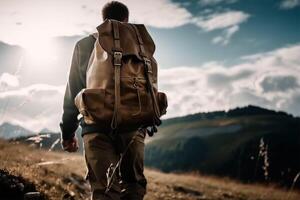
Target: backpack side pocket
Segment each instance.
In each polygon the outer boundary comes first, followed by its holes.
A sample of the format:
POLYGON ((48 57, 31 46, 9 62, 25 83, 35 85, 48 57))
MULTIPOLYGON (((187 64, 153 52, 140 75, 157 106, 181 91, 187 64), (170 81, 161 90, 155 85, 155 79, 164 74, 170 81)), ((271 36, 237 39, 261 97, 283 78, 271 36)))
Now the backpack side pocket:
POLYGON ((158 92, 157 95, 158 102, 161 116, 167 113, 167 109, 168 105, 167 96, 166 94, 162 92, 158 92))
POLYGON ((75 104, 79 111, 82 115, 84 119, 87 124, 92 124, 96 122, 97 121, 101 120, 102 117, 104 112, 105 94, 105 90, 101 89, 84 89, 80 91, 75 98, 75 104))

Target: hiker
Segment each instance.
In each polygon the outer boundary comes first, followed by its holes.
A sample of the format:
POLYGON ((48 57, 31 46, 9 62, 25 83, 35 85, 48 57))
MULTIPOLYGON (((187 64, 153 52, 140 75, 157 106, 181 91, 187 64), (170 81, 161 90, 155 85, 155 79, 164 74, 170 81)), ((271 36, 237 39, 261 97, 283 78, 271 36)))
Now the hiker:
POLYGON ((166 113, 167 103, 166 94, 157 91, 157 64, 153 56, 155 45, 144 25, 128 24, 129 12, 127 6, 115 0, 106 4, 102 10, 103 23, 97 27, 97 32, 90 35, 78 41, 74 49, 69 77, 65 92, 62 121, 60 124, 62 133, 62 146, 65 151, 74 152, 78 151, 78 143, 75 135, 79 122, 82 129, 86 164, 88 170, 87 177, 91 185, 93 200, 119 199, 130 200, 141 200, 145 196, 147 183, 144 173, 144 142, 146 134, 151 135, 157 131, 156 127, 161 124, 160 117, 166 113))

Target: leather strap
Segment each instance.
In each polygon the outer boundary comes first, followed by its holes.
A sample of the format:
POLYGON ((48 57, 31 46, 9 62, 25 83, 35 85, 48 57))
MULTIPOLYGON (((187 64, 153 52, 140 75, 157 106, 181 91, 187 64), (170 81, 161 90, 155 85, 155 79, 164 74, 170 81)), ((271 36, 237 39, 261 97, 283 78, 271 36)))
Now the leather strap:
POLYGON ((161 117, 160 111, 157 100, 156 96, 154 92, 152 81, 150 77, 150 74, 152 74, 151 63, 149 59, 148 61, 147 57, 144 61, 145 63, 146 77, 148 85, 148 88, 150 92, 152 98, 152 102, 153 108, 155 114, 154 119, 155 125, 159 125, 161 124, 160 115, 161 117))
POLYGON ((114 41, 114 48, 113 52, 114 52, 113 56, 114 74, 115 84, 114 82, 115 95, 114 110, 112 119, 111 123, 111 127, 114 131, 121 122, 121 116, 119 115, 120 101, 120 70, 122 63, 122 50, 120 46, 119 30, 118 23, 118 22, 112 20, 113 35, 114 41))
POLYGON ((161 117, 160 111, 155 93, 153 87, 153 85, 150 74, 152 74, 152 68, 150 59, 147 58, 145 54, 145 51, 143 41, 141 36, 136 26, 132 24, 132 26, 136 34, 140 48, 140 54, 142 57, 144 61, 145 70, 148 89, 150 91, 152 102, 153 109, 155 114, 154 119, 154 123, 155 125, 159 125, 161 124, 160 115, 161 117))
POLYGON ((146 57, 144 45, 143 41, 139 32, 136 26, 132 24, 133 27, 135 31, 138 41, 140 49, 140 54, 142 57, 146 57))
POLYGON ((110 21, 112 21, 113 37, 114 41, 114 45, 113 52, 118 51, 122 52, 120 41, 119 26, 117 21, 113 20, 110 21))

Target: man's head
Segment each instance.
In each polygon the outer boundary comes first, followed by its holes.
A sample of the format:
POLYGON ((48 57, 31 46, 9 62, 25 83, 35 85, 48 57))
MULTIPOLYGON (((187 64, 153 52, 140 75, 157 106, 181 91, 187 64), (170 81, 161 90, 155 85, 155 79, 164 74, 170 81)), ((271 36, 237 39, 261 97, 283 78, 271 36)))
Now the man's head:
POLYGON ((112 19, 124 22, 128 22, 129 16, 129 11, 126 5, 117 1, 111 1, 104 6, 102 10, 102 14, 103 20, 110 19, 112 19))

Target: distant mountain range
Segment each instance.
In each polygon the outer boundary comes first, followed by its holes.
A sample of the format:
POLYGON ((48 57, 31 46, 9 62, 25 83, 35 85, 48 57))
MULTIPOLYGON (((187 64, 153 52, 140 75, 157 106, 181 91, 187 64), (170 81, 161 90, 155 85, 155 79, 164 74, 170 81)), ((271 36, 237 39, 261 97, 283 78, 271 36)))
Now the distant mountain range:
POLYGON ((14 125, 6 122, 1 125, 0 126, 0 138, 8 139, 15 138, 22 136, 29 136, 34 134, 33 132, 22 127, 17 125, 14 125))
POLYGON ((39 134, 54 134, 56 133, 46 128, 43 129, 36 133, 21 126, 13 124, 6 122, 4 122, 4 123, 0 125, 0 138, 7 139, 25 138, 39 134))
MULTIPOLYGON (((20 142, 25 143, 32 146, 36 146, 38 148, 42 148, 51 151, 62 151, 61 142, 61 134, 58 132, 52 132, 47 129, 43 129, 37 134, 33 134, 29 136, 23 136, 15 138, 10 139, 10 141, 15 142, 20 142)), ((79 130, 76 132, 79 143, 79 152, 83 152, 82 136, 81 138, 80 133, 80 132, 79 130)))
MULTIPOLYGON (((31 131, 20 126, 6 122, 1 125, 0 126, 0 139, 2 138, 11 141, 16 142, 20 142, 25 143, 32 146, 49 150, 61 151, 62 149, 60 144, 61 142, 61 136, 59 132, 54 132, 46 128, 42 129, 41 131, 35 132, 31 131)), ((77 137, 79 141, 80 145, 79 151, 83 153, 82 142, 82 137, 77 137)), ((75 133, 79 136, 80 134, 80 130, 79 130, 75 133)))
POLYGON ((159 129, 159 133, 154 137, 150 139, 146 146, 145 164, 150 167, 158 168, 165 172, 178 171, 199 171, 202 173, 233 177, 247 182, 258 181, 272 181, 284 185, 290 185, 298 172, 300 172, 300 118, 288 114, 283 112, 278 112, 254 106, 248 106, 246 107, 233 109, 226 112, 225 111, 205 113, 201 113, 165 120, 159 129))

